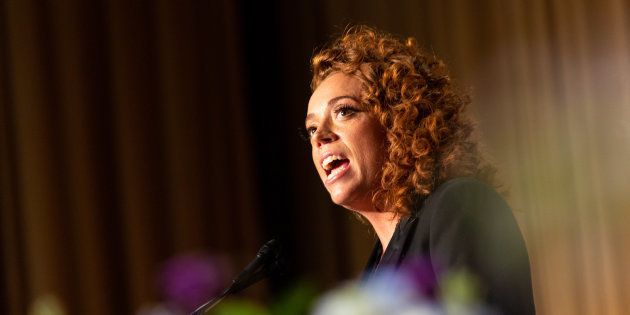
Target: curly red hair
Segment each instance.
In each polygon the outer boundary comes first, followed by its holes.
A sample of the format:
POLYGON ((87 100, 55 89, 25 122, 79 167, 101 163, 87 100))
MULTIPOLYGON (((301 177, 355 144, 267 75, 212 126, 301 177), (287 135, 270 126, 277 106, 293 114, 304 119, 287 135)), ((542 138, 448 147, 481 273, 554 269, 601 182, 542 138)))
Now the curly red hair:
POLYGON ((402 214, 409 214, 414 203, 430 194, 437 185, 453 177, 466 176, 488 179, 492 176, 493 168, 484 163, 472 138, 473 124, 463 113, 470 99, 456 90, 450 81, 445 64, 435 56, 420 49, 413 38, 401 40, 391 35, 366 26, 351 26, 336 40, 316 54, 311 61, 313 75, 311 86, 312 91, 333 72, 341 72, 357 77, 362 83, 362 105, 375 115, 386 130, 387 140, 387 153, 382 170, 380 186, 374 193, 373 200, 378 208, 402 214))

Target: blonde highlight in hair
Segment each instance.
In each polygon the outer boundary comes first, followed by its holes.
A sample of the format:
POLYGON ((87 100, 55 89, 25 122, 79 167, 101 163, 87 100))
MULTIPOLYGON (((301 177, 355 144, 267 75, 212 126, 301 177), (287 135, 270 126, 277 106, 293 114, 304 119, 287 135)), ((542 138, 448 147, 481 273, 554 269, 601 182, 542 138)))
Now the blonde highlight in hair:
POLYGON ((428 196, 440 182, 459 176, 468 176, 491 180, 493 168, 484 163, 472 138, 473 124, 463 113, 470 100, 453 87, 444 63, 435 56, 420 49, 413 37, 401 40, 391 35, 366 26, 350 26, 339 38, 313 56, 311 66, 313 74, 310 88, 314 91, 320 83, 332 73, 339 72, 354 76, 362 82, 362 103, 379 121, 386 131, 387 151, 380 177, 380 184, 373 196, 373 201, 379 209, 401 214, 409 214, 416 199, 428 196))

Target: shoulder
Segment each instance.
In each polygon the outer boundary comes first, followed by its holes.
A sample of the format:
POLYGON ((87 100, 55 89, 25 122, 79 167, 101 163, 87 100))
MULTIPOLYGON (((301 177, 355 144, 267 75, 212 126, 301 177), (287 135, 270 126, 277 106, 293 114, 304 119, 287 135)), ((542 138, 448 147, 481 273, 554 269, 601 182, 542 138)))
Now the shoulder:
POLYGON ((493 187, 481 181, 471 178, 455 178, 440 185, 425 201, 418 214, 420 228, 425 238, 429 255, 434 266, 442 267, 445 271, 463 268, 478 276, 487 289, 487 302, 497 306, 507 314, 533 313, 533 304, 528 253, 518 225, 507 203, 493 187))
POLYGON ((487 184, 473 178, 457 178, 443 183, 426 201, 420 212, 421 220, 428 235, 431 257, 439 259, 448 266, 460 263, 477 268, 483 265, 486 270, 513 263, 505 260, 503 256, 507 251, 518 256, 519 263, 528 264, 527 253, 520 229, 509 206, 496 190, 487 184))
POLYGON ((471 215, 478 217, 489 216, 496 216, 502 213, 511 215, 511 211, 505 200, 502 197, 494 188, 486 183, 476 179, 467 177, 461 177, 448 180, 437 187, 433 193, 429 195, 419 210, 419 215, 432 221, 440 221, 447 218, 452 222, 454 218, 471 215))
POLYGON ((468 177, 461 177, 448 180, 437 187, 433 193, 428 197, 425 203, 428 206, 446 202, 459 203, 481 202, 486 201, 499 200, 503 201, 503 198, 497 193, 495 189, 486 183, 476 179, 468 177))
POLYGON ((476 255, 483 252, 486 257, 499 255, 500 250, 512 247, 524 249, 524 243, 517 223, 508 204, 494 188, 484 182, 471 178, 455 178, 440 185, 426 200, 419 214, 423 225, 429 238, 431 252, 448 260, 448 264, 452 263, 463 255, 476 255), (498 250, 489 255, 488 249, 498 250))

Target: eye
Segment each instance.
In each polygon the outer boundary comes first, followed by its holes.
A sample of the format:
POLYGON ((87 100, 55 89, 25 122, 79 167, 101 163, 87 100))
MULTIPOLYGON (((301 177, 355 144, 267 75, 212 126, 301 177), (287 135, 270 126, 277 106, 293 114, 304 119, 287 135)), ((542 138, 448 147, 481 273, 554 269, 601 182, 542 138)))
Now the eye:
POLYGON ((306 134, 309 139, 314 135, 317 130, 317 128, 313 126, 309 127, 307 127, 306 130, 306 134))
POLYGON ((359 110, 349 105, 342 105, 334 111, 336 116, 343 118, 352 116, 354 114, 359 111, 359 110))
POLYGON ((306 128, 302 127, 298 127, 297 130, 298 135, 303 141, 308 142, 310 141, 310 136, 307 131, 306 128))

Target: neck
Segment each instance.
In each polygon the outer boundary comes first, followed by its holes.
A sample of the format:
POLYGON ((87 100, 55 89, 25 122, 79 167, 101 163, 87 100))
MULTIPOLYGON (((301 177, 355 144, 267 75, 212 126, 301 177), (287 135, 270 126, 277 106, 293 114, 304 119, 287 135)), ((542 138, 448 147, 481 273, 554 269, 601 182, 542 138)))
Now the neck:
POLYGON ((378 237, 382 247, 382 253, 385 253, 388 245, 392 237, 400 218, 400 216, 391 212, 369 211, 371 212, 359 212, 363 216, 369 221, 378 237))

